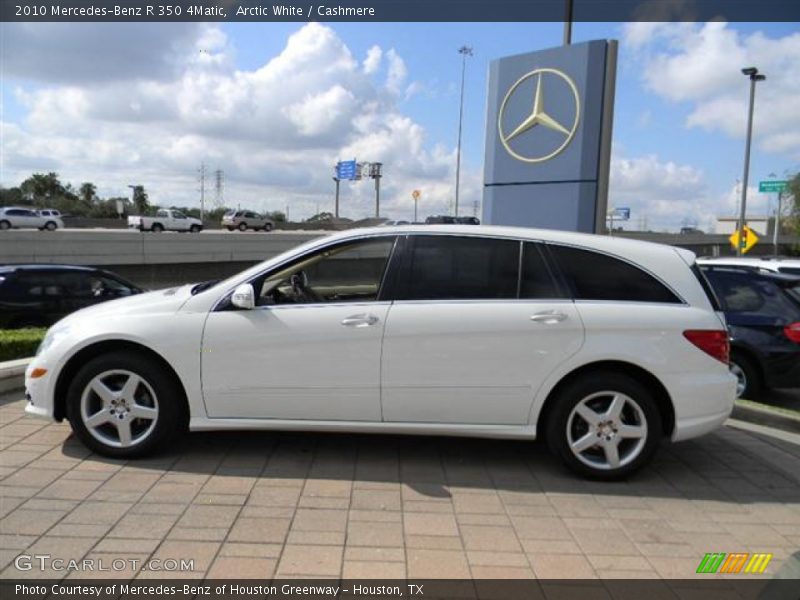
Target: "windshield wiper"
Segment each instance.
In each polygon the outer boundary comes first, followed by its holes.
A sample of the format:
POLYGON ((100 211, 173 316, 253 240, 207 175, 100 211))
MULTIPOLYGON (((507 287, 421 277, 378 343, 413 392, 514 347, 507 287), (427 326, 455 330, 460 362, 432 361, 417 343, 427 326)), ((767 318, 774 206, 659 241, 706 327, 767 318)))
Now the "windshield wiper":
POLYGON ((193 286, 191 290, 191 294, 194 295, 207 289, 215 285, 220 280, 210 280, 203 282, 199 283, 193 286))

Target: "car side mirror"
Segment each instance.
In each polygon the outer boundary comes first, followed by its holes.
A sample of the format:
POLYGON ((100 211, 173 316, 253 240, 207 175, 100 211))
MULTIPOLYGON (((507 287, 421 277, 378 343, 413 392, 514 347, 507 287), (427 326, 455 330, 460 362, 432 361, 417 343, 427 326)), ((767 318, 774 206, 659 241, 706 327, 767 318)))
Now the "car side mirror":
POLYGON ((241 309, 250 310, 255 307, 255 294, 253 286, 248 282, 237 287, 234 291, 231 298, 231 303, 236 307, 241 309))

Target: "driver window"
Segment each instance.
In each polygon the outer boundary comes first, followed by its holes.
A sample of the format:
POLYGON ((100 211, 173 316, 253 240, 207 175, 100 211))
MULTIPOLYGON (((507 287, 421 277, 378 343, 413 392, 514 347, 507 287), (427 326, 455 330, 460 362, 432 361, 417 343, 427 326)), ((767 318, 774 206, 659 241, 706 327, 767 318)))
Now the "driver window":
POLYGON ((391 237, 346 244, 314 253, 287 267, 267 275, 254 286, 258 292, 258 305, 276 305, 344 302, 366 302, 376 300, 395 239, 391 237))

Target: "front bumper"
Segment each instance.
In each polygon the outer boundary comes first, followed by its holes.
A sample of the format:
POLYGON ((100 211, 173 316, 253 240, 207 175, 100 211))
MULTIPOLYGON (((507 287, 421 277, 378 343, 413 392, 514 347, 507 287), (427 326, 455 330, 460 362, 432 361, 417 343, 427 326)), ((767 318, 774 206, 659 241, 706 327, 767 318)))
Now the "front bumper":
POLYGON ((53 373, 49 370, 45 375, 35 378, 30 377, 34 368, 41 367, 48 368, 34 359, 28 366, 25 375, 25 395, 27 402, 25 409, 25 414, 38 418, 46 419, 51 421, 55 420, 54 414, 53 395, 51 389, 55 385, 52 381, 53 373))

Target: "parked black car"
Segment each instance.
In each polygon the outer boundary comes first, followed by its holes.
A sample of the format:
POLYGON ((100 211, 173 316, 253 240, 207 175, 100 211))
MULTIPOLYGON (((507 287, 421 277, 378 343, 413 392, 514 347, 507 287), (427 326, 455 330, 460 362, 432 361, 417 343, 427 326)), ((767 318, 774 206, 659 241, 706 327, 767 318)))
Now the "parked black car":
POLYGON ((0 328, 17 328, 31 326, 49 326, 68 314, 85 307, 109 300, 139 294, 144 290, 111 272, 89 267, 62 265, 22 264, 18 265, 0 265, 0 328))
POLYGON ((480 221, 477 217, 471 216, 436 215, 427 217, 424 224, 456 224, 479 225, 480 221))
POLYGON ((727 320, 731 336, 731 369, 740 381, 736 391, 739 397, 754 399, 765 389, 776 387, 800 387, 800 277, 749 269, 745 267, 731 267, 703 265, 702 269, 717 295, 727 320))

